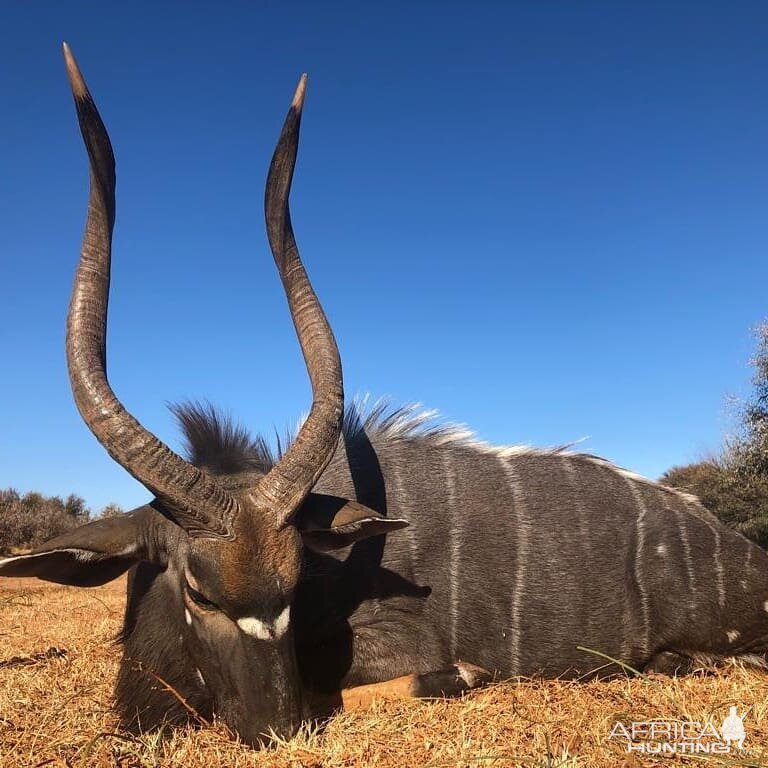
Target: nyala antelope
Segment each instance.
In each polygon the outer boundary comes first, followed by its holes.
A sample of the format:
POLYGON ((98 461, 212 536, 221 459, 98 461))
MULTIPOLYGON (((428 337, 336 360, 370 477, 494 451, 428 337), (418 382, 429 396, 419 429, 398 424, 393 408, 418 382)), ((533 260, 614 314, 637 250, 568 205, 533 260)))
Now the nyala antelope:
POLYGON ((266 181, 265 210, 268 236, 312 384, 313 406, 293 441, 275 458, 264 444, 207 407, 188 405, 175 409, 187 440, 188 458, 177 455, 127 412, 108 384, 105 361, 106 324, 115 200, 114 158, 108 135, 70 50, 65 46, 67 70, 90 163, 90 196, 86 228, 68 316, 66 350, 73 395, 82 418, 110 455, 153 494, 152 502, 114 519, 98 520, 48 542, 31 553, 0 561, 1 576, 29 576, 81 587, 100 585, 130 572, 116 699, 123 727, 138 731, 214 714, 244 741, 259 746, 273 734, 289 738, 302 723, 378 692, 429 696, 458 694, 496 677, 605 675, 629 668, 682 673, 701 657, 764 660, 768 647, 768 559, 760 548, 724 526, 694 498, 629 473, 597 457, 567 451, 489 446, 453 428, 430 423, 412 409, 344 409, 342 371, 336 341, 299 257, 288 206, 306 84, 301 78, 280 135, 266 181), (616 661, 608 664, 585 647, 616 661))

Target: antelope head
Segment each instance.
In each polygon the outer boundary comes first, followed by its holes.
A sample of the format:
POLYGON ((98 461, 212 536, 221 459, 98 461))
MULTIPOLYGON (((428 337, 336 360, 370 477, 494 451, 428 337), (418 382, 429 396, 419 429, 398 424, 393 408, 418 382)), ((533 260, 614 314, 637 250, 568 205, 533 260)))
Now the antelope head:
POLYGON ((269 728, 284 738, 293 734, 305 715, 294 646, 291 607, 301 574, 303 546, 326 549, 405 525, 403 521, 386 520, 356 502, 311 494, 312 488, 331 459, 339 441, 343 410, 342 370, 336 341, 300 258, 291 223, 288 200, 296 158, 306 76, 300 79, 274 153, 266 182, 265 211, 268 236, 311 381, 313 397, 310 413, 290 447, 269 471, 222 478, 183 459, 137 421, 118 400, 108 381, 106 367, 106 326, 115 202, 115 162, 109 137, 73 55, 65 43, 65 62, 90 166, 90 195, 85 233, 68 315, 66 351, 73 396, 82 418, 109 455, 152 493, 153 502, 120 518, 97 521, 44 544, 32 554, 0 561, 0 575, 35 576, 62 583, 89 586, 105 583, 139 562, 152 562, 172 585, 173 600, 160 610, 170 613, 183 639, 183 651, 199 675, 213 711, 246 741, 257 744, 269 728))

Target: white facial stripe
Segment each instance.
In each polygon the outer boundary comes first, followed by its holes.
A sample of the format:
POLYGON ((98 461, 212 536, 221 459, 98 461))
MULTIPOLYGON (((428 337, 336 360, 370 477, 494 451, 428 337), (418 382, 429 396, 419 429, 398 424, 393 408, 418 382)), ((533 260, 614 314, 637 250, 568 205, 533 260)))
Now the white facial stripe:
POLYGON ((286 606, 276 619, 273 624, 275 635, 278 639, 283 636, 289 626, 290 618, 290 607, 286 606))
POLYGON ((289 625, 290 617, 290 609, 287 605, 277 618, 272 622, 264 621, 255 617, 244 617, 237 620, 237 624, 243 632, 258 639, 266 641, 272 641, 280 639, 285 633, 289 625))
POLYGON ((254 617, 244 617, 237 620, 238 625, 242 631, 249 635, 265 641, 272 639, 271 628, 269 624, 261 620, 254 617))
POLYGON ((185 615, 186 623, 189 625, 193 624, 192 623, 192 618, 190 613, 188 609, 185 608, 185 615))
POLYGON ((194 578, 189 571, 185 571, 185 576, 186 580, 190 587, 196 591, 201 592, 200 586, 194 578))

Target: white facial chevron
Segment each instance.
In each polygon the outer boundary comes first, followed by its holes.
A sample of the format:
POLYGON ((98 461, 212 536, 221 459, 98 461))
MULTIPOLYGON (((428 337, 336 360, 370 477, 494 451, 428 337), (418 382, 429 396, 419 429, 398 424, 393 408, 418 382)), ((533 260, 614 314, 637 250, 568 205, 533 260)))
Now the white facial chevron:
POLYGON ((274 641, 280 639, 285 633, 289 625, 290 617, 290 607, 287 605, 277 618, 271 622, 262 620, 255 617, 244 617, 237 620, 238 625, 242 631, 249 635, 265 641, 274 641))

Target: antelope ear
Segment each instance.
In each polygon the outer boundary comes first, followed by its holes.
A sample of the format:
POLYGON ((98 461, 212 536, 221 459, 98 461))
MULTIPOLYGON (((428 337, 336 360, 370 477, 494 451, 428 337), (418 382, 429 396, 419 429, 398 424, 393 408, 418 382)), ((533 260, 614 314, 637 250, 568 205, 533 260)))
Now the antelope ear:
POLYGON ((356 502, 339 497, 322 494, 310 493, 297 514, 295 520, 295 525, 299 530, 306 546, 317 551, 326 551, 343 548, 363 539, 384 534, 407 527, 409 523, 405 519, 386 518, 370 508, 356 502))
POLYGON ((0 560, 0 576, 17 577, 34 577, 62 584, 77 586, 98 586, 116 578, 141 559, 166 564, 166 541, 173 525, 148 505, 122 515, 92 522, 49 540, 30 553, 0 560))

